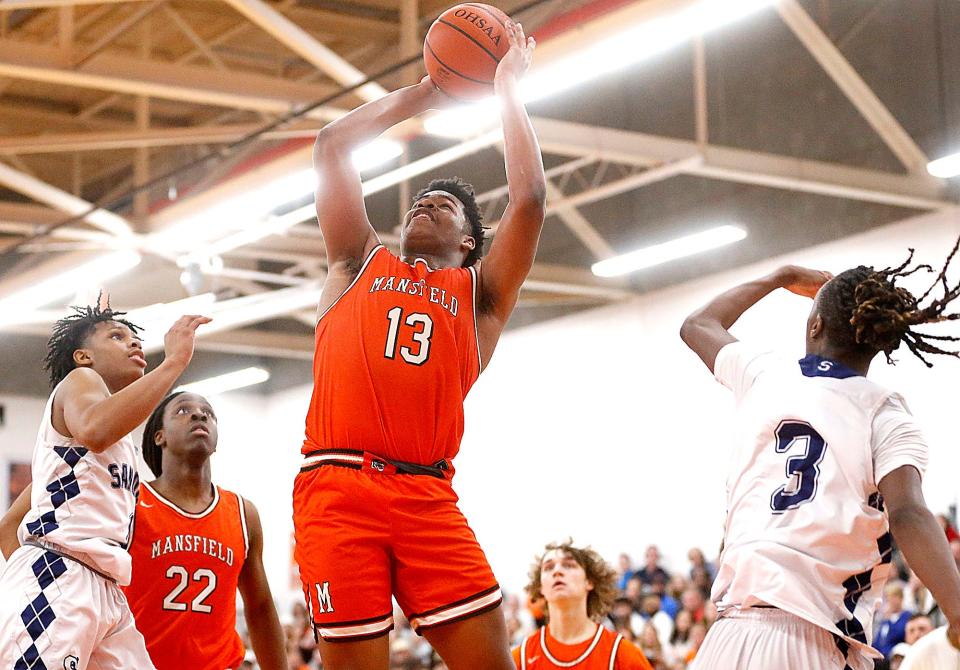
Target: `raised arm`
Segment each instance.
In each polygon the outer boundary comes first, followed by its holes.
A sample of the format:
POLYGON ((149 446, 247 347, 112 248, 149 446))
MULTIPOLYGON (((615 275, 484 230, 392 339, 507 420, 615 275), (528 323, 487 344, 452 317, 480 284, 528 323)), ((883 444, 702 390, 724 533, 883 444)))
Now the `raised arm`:
POLYGON ((263 536, 259 515, 254 505, 246 500, 242 500, 247 521, 249 547, 247 556, 241 570, 238 586, 244 605, 244 613, 251 641, 259 667, 263 670, 286 670, 285 639, 272 598, 262 561, 263 536))
POLYGON ((180 318, 165 335, 165 359, 157 368, 112 395, 100 375, 86 367, 77 368, 67 375, 54 400, 53 424, 58 431, 76 440, 91 451, 102 452, 144 422, 184 371, 192 358, 196 328, 211 320, 206 316, 188 315, 180 318))
POLYGON ((509 200, 488 253, 481 264, 481 306, 482 310, 481 339, 497 338, 514 308, 522 285, 533 264, 544 219, 546 186, 541 151, 530 120, 519 94, 518 83, 530 63, 535 45, 534 39, 525 37, 521 25, 511 22, 506 28, 511 47, 498 66, 495 78, 495 90, 500 102, 504 141, 504 151, 509 200))
POLYGON ((829 273, 795 266, 785 266, 764 277, 742 284, 721 294, 686 318, 680 330, 681 338, 703 361, 712 373, 717 355, 724 346, 737 340, 728 330, 747 309, 778 288, 784 288, 798 295, 813 298, 822 285, 832 277, 829 273))
POLYGON ((890 530, 911 568, 932 594, 948 622, 947 637, 956 648, 960 647, 960 575, 942 529, 927 507, 922 493, 920 475, 914 466, 903 466, 892 471, 881 480, 878 486, 888 513, 890 530))
POLYGON ((31 507, 31 497, 32 483, 25 488, 0 520, 0 551, 7 561, 20 545, 17 530, 31 507))
POLYGON ((317 136, 313 152, 314 166, 317 172, 316 205, 318 221, 323 235, 330 270, 335 272, 339 266, 353 264, 364 257, 379 241, 367 217, 360 176, 352 161, 352 153, 398 123, 428 110, 445 105, 445 98, 429 79, 425 79, 418 84, 398 89, 379 99, 363 105, 324 127, 317 136))

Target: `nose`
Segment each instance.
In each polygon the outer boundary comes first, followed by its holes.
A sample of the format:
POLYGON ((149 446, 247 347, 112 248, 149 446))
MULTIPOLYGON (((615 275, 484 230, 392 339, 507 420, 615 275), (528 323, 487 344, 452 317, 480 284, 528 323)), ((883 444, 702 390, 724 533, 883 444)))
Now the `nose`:
POLYGON ((141 350, 142 350, 142 345, 141 341, 137 339, 133 339, 131 342, 131 346, 136 349, 141 350))
POLYGON ((199 410, 192 410, 192 418, 196 420, 200 420, 206 423, 207 419, 207 414, 199 410))

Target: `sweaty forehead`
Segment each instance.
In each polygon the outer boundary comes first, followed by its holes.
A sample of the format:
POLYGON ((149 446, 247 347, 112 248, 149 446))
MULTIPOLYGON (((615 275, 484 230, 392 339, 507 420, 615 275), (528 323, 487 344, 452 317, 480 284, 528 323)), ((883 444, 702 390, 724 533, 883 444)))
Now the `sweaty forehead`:
POLYGON ((459 199, 449 192, 441 190, 433 190, 435 191, 430 191, 421 195, 417 200, 418 201, 431 197, 441 197, 446 199, 463 209, 464 209, 464 205, 459 199))

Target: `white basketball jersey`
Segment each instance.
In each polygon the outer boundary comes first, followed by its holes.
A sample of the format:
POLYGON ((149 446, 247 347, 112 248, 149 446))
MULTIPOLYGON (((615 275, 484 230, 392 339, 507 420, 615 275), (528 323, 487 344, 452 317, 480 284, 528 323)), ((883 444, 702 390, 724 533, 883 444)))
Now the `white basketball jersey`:
POLYGON ((32 462, 32 482, 31 508, 18 530, 21 544, 31 543, 72 557, 124 585, 130 582, 131 563, 127 548, 139 490, 139 478, 136 467, 138 450, 131 436, 127 435, 101 453, 90 451, 71 438, 67 438, 56 431, 52 424, 53 401, 59 385, 49 397, 39 430, 32 462))
POLYGON ((810 355, 800 365, 736 342, 721 349, 714 368, 717 379, 734 392, 737 401, 733 448, 727 481, 727 514, 724 543, 712 596, 720 611, 766 604, 778 607, 843 637, 849 644, 870 655, 873 615, 879 594, 891 568, 891 536, 877 484, 886 474, 903 465, 913 465, 923 475, 927 460, 927 445, 900 397, 835 362, 810 355))

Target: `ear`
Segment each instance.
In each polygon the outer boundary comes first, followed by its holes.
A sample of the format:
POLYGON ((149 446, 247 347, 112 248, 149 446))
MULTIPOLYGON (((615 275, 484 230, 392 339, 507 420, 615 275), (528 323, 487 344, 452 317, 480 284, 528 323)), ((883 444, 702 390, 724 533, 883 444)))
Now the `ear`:
POLYGON ((469 250, 473 250, 476 246, 476 241, 474 237, 470 235, 464 234, 461 241, 461 247, 464 247, 469 250))
POLYGON ((810 340, 816 340, 823 336, 825 328, 822 317, 818 312, 810 322, 808 336, 810 340))
POLYGON ((164 437, 165 437, 163 429, 158 429, 154 435, 154 443, 161 447, 164 446, 164 437))
POLYGON ((585 580, 586 587, 586 591, 588 592, 593 591, 595 587, 591 580, 587 579, 588 580, 585 580))
POLYGON ((76 367, 89 367, 93 365, 93 360, 92 351, 88 349, 78 349, 73 352, 72 358, 76 367))

